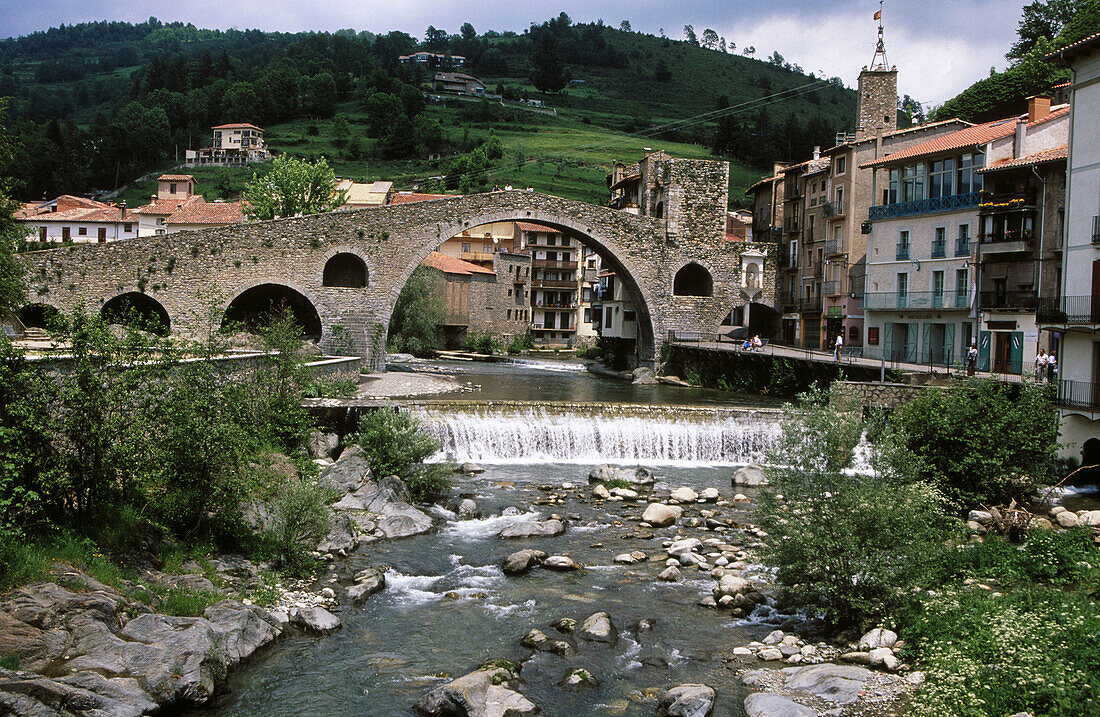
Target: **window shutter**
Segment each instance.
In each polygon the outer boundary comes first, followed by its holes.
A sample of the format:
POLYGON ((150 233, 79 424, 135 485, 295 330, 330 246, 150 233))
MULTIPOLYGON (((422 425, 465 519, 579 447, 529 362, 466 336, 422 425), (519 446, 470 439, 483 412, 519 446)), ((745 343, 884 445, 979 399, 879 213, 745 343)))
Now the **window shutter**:
POLYGON ((979 365, 978 367, 980 371, 990 371, 991 338, 991 332, 982 330, 979 334, 979 365))

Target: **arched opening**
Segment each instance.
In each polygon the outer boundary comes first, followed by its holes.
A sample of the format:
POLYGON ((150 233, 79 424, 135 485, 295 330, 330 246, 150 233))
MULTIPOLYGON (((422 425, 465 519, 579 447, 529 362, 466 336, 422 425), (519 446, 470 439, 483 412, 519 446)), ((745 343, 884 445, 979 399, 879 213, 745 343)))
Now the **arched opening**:
POLYGON ((674 280, 673 293, 677 296, 699 296, 708 297, 713 295, 713 280, 709 271, 704 267, 696 263, 689 263, 678 271, 674 280))
POLYGON ((355 254, 349 253, 338 253, 329 259, 324 268, 322 284, 327 287, 362 288, 367 286, 368 274, 365 262, 355 254))
POLYGON ((63 320, 61 312, 55 307, 49 305, 36 303, 27 305, 21 308, 18 313, 18 318, 25 328, 35 328, 49 331, 58 327, 63 320))
POLYGON ((654 217, 660 219, 664 219, 664 206, 663 202, 657 202, 654 212, 654 217))
POLYGON ((745 271, 744 284, 746 288, 751 290, 762 288, 762 279, 760 265, 754 262, 751 262, 746 265, 745 271))
POLYGON ((747 326, 752 334, 773 340, 778 338, 780 333, 781 316, 773 307, 759 303, 752 303, 747 306, 748 316, 747 326))
POLYGON ((276 313, 284 310, 291 311, 296 322, 301 328, 304 337, 310 340, 319 340, 322 332, 322 325, 318 312, 310 300, 299 292, 284 285, 272 284, 263 284, 244 291, 233 300, 227 309, 221 327, 241 326, 246 330, 253 332, 269 323, 276 313))
POLYGON ((108 300, 101 309, 100 313, 103 320, 109 324, 117 324, 165 336, 170 330, 170 318, 168 313, 158 301, 147 295, 139 292, 128 292, 108 300))

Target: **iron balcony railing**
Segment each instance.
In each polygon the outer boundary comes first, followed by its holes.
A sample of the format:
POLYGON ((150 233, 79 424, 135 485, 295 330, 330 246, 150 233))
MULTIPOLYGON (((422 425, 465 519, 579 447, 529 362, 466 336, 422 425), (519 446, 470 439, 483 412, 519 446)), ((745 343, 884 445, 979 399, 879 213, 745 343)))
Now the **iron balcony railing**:
POLYGON ((531 288, 571 289, 576 290, 578 285, 576 280, 569 281, 557 280, 533 279, 531 283, 531 288))
POLYGON ((574 326, 565 327, 563 326, 556 327, 552 326, 547 326, 540 324, 532 324, 531 329, 535 331, 556 331, 571 332, 576 330, 574 326))
POLYGON ((1035 236, 1034 232, 1029 230, 1004 230, 997 232, 982 233, 978 235, 982 244, 1004 243, 1015 242, 1030 242, 1034 240, 1035 236))
POLYGON ((1036 205, 1037 193, 1033 188, 1019 192, 993 193, 985 191, 981 192, 981 199, 979 203, 979 209, 983 214, 1030 209, 1034 209, 1036 205))
POLYGON ((833 201, 831 202, 827 202, 823 204, 823 212, 825 217, 842 217, 845 213, 844 203, 840 201, 833 201))
POLYGON ((918 291, 900 292, 865 292, 863 299, 864 308, 870 310, 929 309, 964 310, 969 308, 965 295, 961 295, 955 292, 918 291))
POLYGON ((1100 325, 1100 296, 1086 296, 1044 297, 1039 300, 1036 318, 1039 323, 1044 324, 1069 325, 1100 325))
POLYGON ((873 221, 918 214, 951 211, 973 207, 979 204, 979 193, 969 193, 924 199, 870 207, 868 218, 873 221))
POLYGON ((965 239, 956 239, 955 246, 955 256, 957 257, 970 255, 970 245, 969 236, 965 239))
POLYGON ((797 293, 793 294, 789 292, 780 292, 778 296, 778 301, 779 305, 785 308, 794 308, 798 306, 800 299, 797 293))
POLYGON ((933 240, 931 247, 931 258, 942 258, 946 257, 946 241, 937 241, 933 240))
POLYGON ((1092 235, 1091 240, 1093 244, 1100 244, 1100 215, 1093 217, 1092 222, 1092 235))
POLYGON ((1100 384, 1091 382, 1068 380, 1059 381, 1055 402, 1059 407, 1084 409, 1093 411, 1100 410, 1100 384))
POLYGON ((1012 310, 1035 311, 1038 307, 1039 301, 1037 293, 1033 291, 991 291, 987 290, 980 292, 980 309, 985 310, 1012 310))
POLYGON ((540 268, 567 269, 577 269, 577 262, 573 261, 563 261, 539 259, 532 260, 532 266, 540 268))
POLYGON ((822 302, 821 297, 803 297, 800 302, 800 310, 805 313, 820 312, 821 310, 822 302))
POLYGON ((825 242, 824 251, 826 255, 836 255, 845 253, 845 243, 843 240, 835 239, 830 239, 825 242))
POLYGON ((896 249, 896 260, 910 260, 910 245, 907 243, 898 243, 896 249))
POLYGON ((827 281, 822 284, 822 293, 827 296, 836 296, 841 294, 841 281, 827 281))
POLYGON ((796 215, 795 217, 786 217, 784 220, 784 231, 789 232, 798 232, 800 226, 799 219, 796 215))

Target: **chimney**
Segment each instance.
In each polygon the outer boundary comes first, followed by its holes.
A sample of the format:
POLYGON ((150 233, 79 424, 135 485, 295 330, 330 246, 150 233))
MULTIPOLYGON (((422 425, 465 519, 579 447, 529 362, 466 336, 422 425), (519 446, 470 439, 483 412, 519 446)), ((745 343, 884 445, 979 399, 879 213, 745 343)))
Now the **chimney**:
POLYGON ((1028 101, 1028 122, 1033 123, 1044 119, 1050 114, 1051 102, 1051 98, 1047 96, 1037 95, 1026 98, 1028 101))
POLYGON ((820 159, 821 155, 821 146, 814 146, 813 151, 813 159, 816 160, 820 159))
POLYGON ((1025 146, 1026 144, 1027 126, 1028 122, 1022 118, 1018 120, 1015 131, 1013 154, 1014 159, 1018 159, 1026 156, 1025 146))
POLYGON ((120 210, 120 218, 125 218, 126 214, 126 210, 127 206, 125 200, 119 202, 118 206, 120 210))

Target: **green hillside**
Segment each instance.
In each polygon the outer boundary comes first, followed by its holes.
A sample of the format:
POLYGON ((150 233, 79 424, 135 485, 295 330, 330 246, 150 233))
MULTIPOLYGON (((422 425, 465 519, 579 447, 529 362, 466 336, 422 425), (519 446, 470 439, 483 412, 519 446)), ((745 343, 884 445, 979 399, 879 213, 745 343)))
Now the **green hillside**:
MULTIPOLYGON (((700 46, 594 24, 574 25, 561 15, 524 33, 477 33, 467 26, 457 36, 431 31, 423 44, 398 31, 379 36, 355 32, 289 34, 203 30, 184 25, 108 23, 64 27, 0 42, 0 96, 9 95, 9 121, 20 148, 12 169, 26 197, 109 189, 172 166, 184 149, 209 143, 209 125, 227 121, 251 121, 265 126, 270 147, 304 157, 326 156, 340 175, 366 180, 391 179, 401 188, 424 187, 426 178, 443 176, 452 192, 512 183, 591 202, 605 199, 604 175, 614 160, 636 161, 648 147, 682 157, 725 157, 733 162, 731 199, 741 201, 744 188, 776 159, 801 158, 816 144, 829 144, 835 132, 850 129, 856 97, 837 80, 811 77, 779 59, 765 62, 700 46), (465 71, 478 76, 506 102, 444 97, 430 89, 434 69, 399 64, 396 57, 418 49, 466 56, 465 71), (477 148, 495 135, 504 154, 484 162, 477 148), (548 112, 518 106, 522 99, 542 100, 548 112), (728 106, 723 118, 689 119, 728 106), (560 87, 546 87, 546 62, 560 87)), ((232 196, 247 179, 248 172, 203 172, 199 179, 209 198, 232 196)), ((154 187, 149 181, 125 189, 126 201, 142 203, 154 187)))

